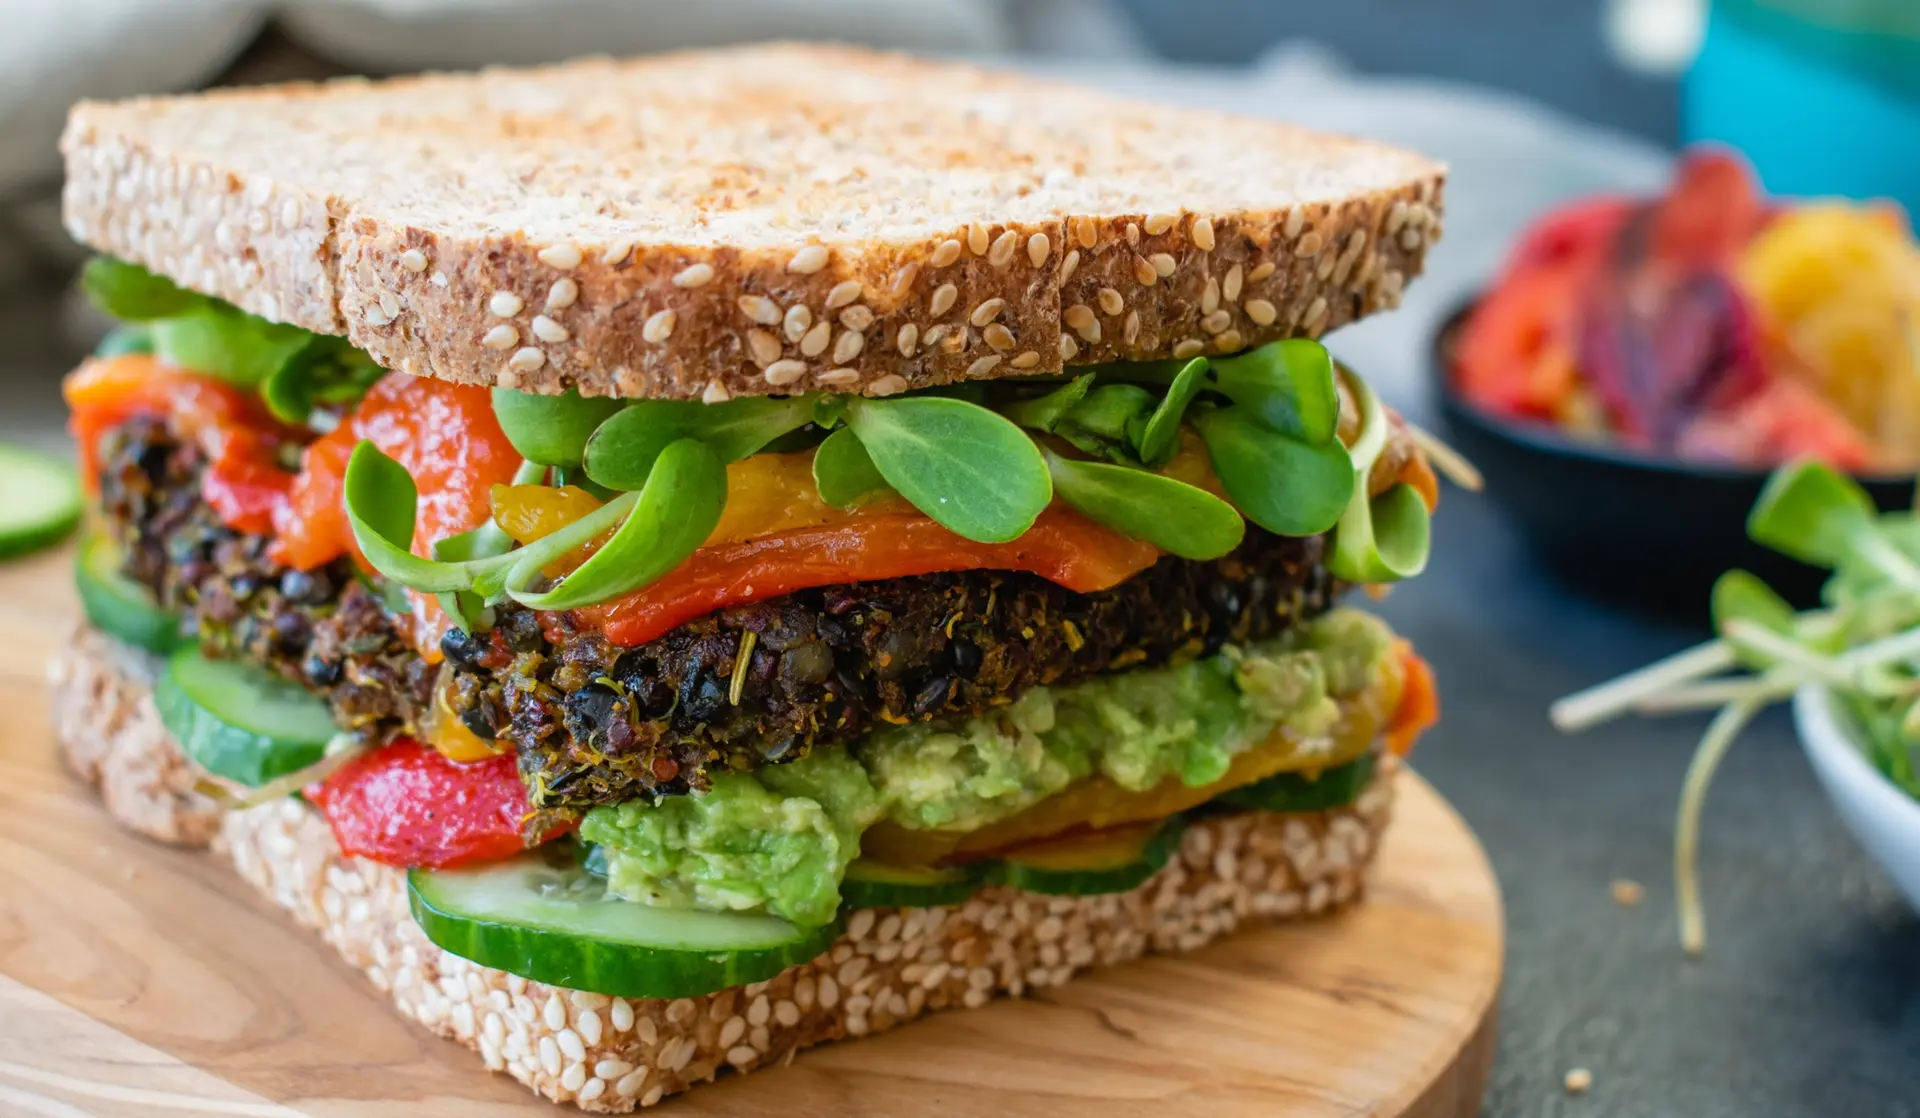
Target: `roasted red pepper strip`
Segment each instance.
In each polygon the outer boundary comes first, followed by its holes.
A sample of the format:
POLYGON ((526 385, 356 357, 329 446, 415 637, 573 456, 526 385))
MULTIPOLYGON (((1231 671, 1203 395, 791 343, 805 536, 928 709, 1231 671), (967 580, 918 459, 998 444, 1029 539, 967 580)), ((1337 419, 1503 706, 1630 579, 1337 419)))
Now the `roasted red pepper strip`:
POLYGON ((1398 641, 1403 666, 1404 680, 1401 698, 1385 732, 1386 745, 1391 752, 1403 756, 1409 753, 1420 736, 1438 722, 1440 711, 1437 685, 1432 669, 1413 649, 1409 642, 1398 641))
POLYGON ((918 514, 873 515, 849 523, 795 531, 769 538, 703 548, 662 580, 615 601, 574 612, 576 620, 586 627, 602 629, 615 645, 630 646, 646 643, 685 622, 726 607, 781 596, 798 590, 840 583, 891 579, 940 572, 981 569, 1028 571, 1083 594, 1109 588, 1151 565, 1161 553, 1149 543, 1131 539, 1056 505, 1045 510, 1026 534, 1006 544, 973 542, 918 514))
MULTIPOLYGON (((472 763, 455 763, 416 741, 402 739, 348 762, 321 785, 307 789, 307 797, 322 810, 343 853, 393 866, 439 868, 506 858, 528 848, 522 830, 528 811, 526 793, 511 753, 472 763)), ((571 826, 548 833, 541 841, 552 840, 571 826)))

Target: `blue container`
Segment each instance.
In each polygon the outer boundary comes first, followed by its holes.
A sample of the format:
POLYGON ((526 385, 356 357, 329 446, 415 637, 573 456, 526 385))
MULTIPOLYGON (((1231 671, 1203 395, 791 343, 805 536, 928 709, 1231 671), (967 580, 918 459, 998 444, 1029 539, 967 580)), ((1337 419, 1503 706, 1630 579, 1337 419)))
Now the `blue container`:
POLYGON ((1769 191, 1787 195, 1893 199, 1920 216, 1920 0, 1713 0, 1703 47, 1683 85, 1682 136, 1688 142, 1717 140, 1745 152, 1769 191))

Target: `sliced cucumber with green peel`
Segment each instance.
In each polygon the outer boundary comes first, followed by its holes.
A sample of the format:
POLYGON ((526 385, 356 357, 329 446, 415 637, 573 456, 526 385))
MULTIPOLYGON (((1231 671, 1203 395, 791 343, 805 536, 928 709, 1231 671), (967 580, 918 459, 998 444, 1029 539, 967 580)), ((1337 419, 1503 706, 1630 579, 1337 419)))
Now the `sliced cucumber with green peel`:
POLYGON ((153 696, 162 721, 190 757, 208 771, 249 787, 258 787, 275 778, 307 767, 321 760, 327 744, 338 732, 325 702, 300 686, 280 679, 250 662, 208 659, 194 646, 174 652, 156 685, 153 696))
POLYGON ((1325 770, 1313 777, 1295 772, 1281 773, 1225 793, 1212 802, 1227 807, 1276 812, 1297 812, 1320 811, 1347 806, 1355 802, 1372 777, 1376 759, 1370 754, 1353 761, 1325 770))
POLYGON ((96 533, 83 540, 77 552, 75 571, 76 588, 87 618, 98 629, 124 643, 161 654, 170 653, 182 643, 178 617, 160 608, 147 588, 122 574, 123 556, 110 538, 96 533))
POLYGON ((825 951, 839 934, 838 924, 804 929, 772 916, 653 907, 608 896, 604 882, 573 863, 534 851, 514 859, 475 868, 436 871, 419 869, 409 872, 409 898, 414 917, 429 939, 441 948, 474 962, 551 985, 620 997, 690 997, 772 978, 789 967, 812 960, 825 951))
POLYGON ((1137 835, 1084 835, 1009 853, 989 871, 992 881, 1033 893, 1064 896, 1081 896, 1126 892, 1144 883, 1166 865, 1185 827, 1184 818, 1174 817, 1159 825, 1157 830, 1140 829, 1137 835))
POLYGON ((846 906, 856 908, 883 907, 943 907, 962 903, 976 891, 984 875, 976 867, 897 867, 866 859, 858 859, 849 865, 841 885, 841 895, 846 906))
POLYGON ((79 524, 84 501, 78 475, 70 465, 54 457, 8 444, 0 444, 0 557, 20 555, 44 548, 64 538, 79 524))

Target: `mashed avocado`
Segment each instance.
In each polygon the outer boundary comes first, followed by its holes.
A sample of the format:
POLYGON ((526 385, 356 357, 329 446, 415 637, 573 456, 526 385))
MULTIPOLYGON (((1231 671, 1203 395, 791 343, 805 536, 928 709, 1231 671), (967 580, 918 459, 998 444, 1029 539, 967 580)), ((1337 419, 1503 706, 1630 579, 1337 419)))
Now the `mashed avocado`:
POLYGON ((820 750, 791 763, 717 777, 707 793, 597 807, 586 815, 579 834, 605 849, 610 891, 629 899, 662 906, 768 911, 801 925, 831 921, 839 905, 838 885, 865 829, 884 817, 910 829, 971 830, 1012 815, 1098 772, 1130 791, 1146 791, 1173 775, 1192 788, 1220 780, 1235 756, 1284 728, 1308 743, 1328 736, 1339 719, 1338 699, 1360 693, 1399 670, 1386 625, 1358 611, 1338 610, 1270 642, 1226 650, 1214 658, 1033 690, 1000 711, 956 724, 920 724, 883 729, 842 750, 820 750))

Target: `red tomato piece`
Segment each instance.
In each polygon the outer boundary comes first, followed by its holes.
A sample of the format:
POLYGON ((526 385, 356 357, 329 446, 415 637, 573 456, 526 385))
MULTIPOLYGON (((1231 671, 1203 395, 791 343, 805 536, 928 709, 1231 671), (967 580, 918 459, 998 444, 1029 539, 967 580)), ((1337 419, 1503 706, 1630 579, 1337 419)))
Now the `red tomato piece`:
MULTIPOLYGON (((343 853, 393 866, 439 868, 507 858, 529 847, 522 830, 529 808, 512 753, 472 763, 455 763, 417 741, 402 739, 350 761, 320 785, 307 790, 307 797, 322 810, 343 853)), ((542 838, 549 841, 569 828, 560 828, 542 838)))

